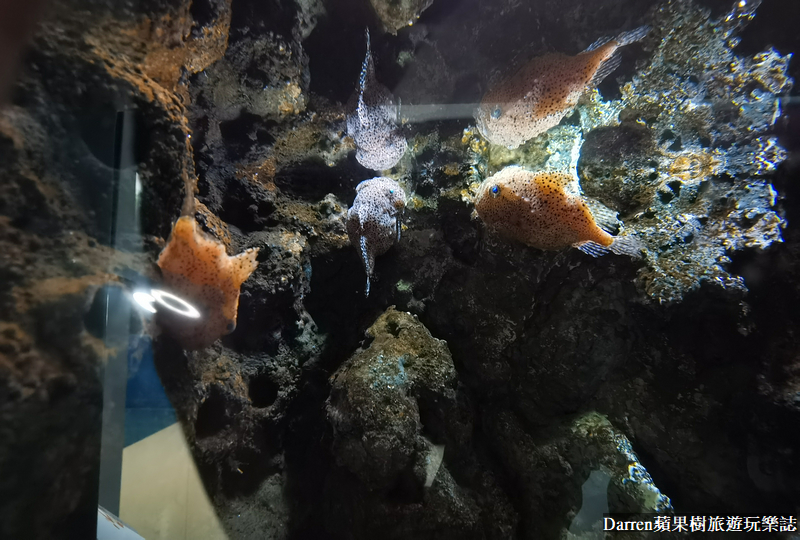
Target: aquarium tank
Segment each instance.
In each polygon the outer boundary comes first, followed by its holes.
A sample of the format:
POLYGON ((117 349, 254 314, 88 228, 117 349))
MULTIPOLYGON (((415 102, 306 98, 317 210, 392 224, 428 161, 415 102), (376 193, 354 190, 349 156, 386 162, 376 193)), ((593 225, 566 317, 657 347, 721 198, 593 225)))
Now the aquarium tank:
POLYGON ((800 539, 800 162, 800 0, 0 0, 0 540, 559 540, 721 538, 800 539))

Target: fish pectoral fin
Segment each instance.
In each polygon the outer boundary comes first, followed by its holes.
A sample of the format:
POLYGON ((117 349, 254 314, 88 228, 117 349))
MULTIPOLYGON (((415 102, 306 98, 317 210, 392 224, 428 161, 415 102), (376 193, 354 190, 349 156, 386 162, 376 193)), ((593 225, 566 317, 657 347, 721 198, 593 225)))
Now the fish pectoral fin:
POLYGON ((585 241, 572 246, 583 252, 596 258, 604 255, 610 252, 609 248, 595 242, 591 241, 585 241))

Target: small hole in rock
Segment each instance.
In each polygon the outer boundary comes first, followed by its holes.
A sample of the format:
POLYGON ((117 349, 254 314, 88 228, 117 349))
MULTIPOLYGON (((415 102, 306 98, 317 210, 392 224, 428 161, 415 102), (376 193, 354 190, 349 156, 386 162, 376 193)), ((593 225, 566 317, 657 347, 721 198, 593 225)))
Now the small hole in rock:
POLYGON ((726 173, 722 173, 724 174, 714 176, 713 179, 716 181, 731 183, 734 181, 734 178, 730 175, 726 173))
POLYGON ((196 438, 199 439, 215 435, 226 428, 229 424, 229 419, 226 412, 226 406, 225 399, 221 391, 216 387, 212 387, 206 400, 201 404, 199 408, 195 425, 196 438))
POLYGON ((389 319, 387 326, 388 331, 395 337, 399 336, 401 329, 401 327, 398 321, 394 319, 389 319))
POLYGON ((664 190, 666 191, 659 191, 658 194, 659 198, 662 203, 663 204, 667 204, 673 200, 675 196, 671 191, 668 191, 664 190))
POLYGON ((259 374, 250 379, 249 386, 249 397, 254 407, 263 408, 271 406, 277 398, 278 392, 278 385, 270 379, 267 374, 259 374))

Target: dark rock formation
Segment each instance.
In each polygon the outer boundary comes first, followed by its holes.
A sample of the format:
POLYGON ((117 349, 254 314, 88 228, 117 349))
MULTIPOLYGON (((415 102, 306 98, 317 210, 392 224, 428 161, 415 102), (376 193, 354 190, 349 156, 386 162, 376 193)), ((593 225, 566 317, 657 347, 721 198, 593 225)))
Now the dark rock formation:
POLYGON ((332 452, 337 466, 329 477, 326 490, 330 507, 326 517, 329 531, 339 537, 339 531, 351 530, 361 537, 384 536, 388 538, 506 538, 516 527, 516 516, 491 473, 480 468, 472 445, 469 412, 458 398, 456 374, 446 343, 436 339, 410 314, 396 311, 392 306, 367 330, 370 346, 359 351, 333 375, 326 411, 333 430, 332 452))

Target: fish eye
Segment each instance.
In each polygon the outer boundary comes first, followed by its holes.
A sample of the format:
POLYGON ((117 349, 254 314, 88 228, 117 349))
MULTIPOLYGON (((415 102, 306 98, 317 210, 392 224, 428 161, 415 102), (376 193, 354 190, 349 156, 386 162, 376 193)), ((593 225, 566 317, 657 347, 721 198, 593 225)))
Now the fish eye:
POLYGON ((499 105, 497 105, 492 111, 490 116, 494 119, 499 119, 501 115, 501 109, 499 105))
POLYGON ((390 189, 389 192, 390 194, 394 194, 394 189, 390 189))
POLYGON ((226 327, 227 334, 228 333, 230 333, 234 331, 236 327, 236 323, 234 321, 230 320, 229 321, 226 327))
POLYGON ((491 189, 491 192, 495 197, 499 195, 500 189, 498 185, 494 185, 491 189))

